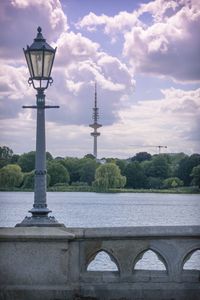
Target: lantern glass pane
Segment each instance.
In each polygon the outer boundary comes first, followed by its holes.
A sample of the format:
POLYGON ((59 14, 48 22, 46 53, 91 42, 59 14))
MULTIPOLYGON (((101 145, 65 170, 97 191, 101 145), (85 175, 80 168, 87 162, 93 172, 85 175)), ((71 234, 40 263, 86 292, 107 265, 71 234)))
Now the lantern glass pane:
POLYGON ((50 77, 52 66, 53 62, 54 54, 53 52, 45 51, 44 52, 44 65, 43 76, 46 77, 50 77))
POLYGON ((31 77, 33 77, 33 72, 31 63, 30 58, 30 56, 28 52, 25 52, 26 62, 27 60, 28 67, 30 74, 31 77))
POLYGON ((42 73, 43 59, 43 51, 31 51, 30 53, 33 69, 33 73, 34 77, 42 77, 42 73))

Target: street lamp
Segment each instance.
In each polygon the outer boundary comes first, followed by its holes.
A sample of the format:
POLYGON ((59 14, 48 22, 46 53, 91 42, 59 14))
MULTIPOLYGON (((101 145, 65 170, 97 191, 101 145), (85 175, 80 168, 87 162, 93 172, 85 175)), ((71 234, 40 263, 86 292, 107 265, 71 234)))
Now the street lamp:
POLYGON ((31 46, 27 46, 27 49, 23 49, 26 59, 30 75, 28 82, 33 85, 33 88, 37 90, 36 101, 36 106, 23 106, 23 108, 30 108, 37 109, 36 151, 35 166, 35 175, 34 198, 33 208, 29 211, 32 215, 31 217, 27 217, 20 223, 16 225, 17 227, 22 226, 64 226, 58 223, 54 217, 47 215, 52 211, 47 208, 46 191, 46 154, 45 131, 45 108, 59 108, 59 106, 45 106, 45 97, 44 90, 48 88, 49 84, 51 85, 53 81, 51 77, 51 72, 54 60, 56 49, 54 49, 47 43, 43 36, 41 27, 38 27, 37 32, 38 30, 37 36, 31 46))

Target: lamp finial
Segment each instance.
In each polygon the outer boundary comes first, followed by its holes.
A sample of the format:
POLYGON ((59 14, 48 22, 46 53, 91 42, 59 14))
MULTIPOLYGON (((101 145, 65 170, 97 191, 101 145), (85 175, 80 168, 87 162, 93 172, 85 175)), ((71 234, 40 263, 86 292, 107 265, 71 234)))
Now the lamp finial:
POLYGON ((42 28, 39 26, 37 29, 38 33, 41 33, 42 32, 42 28))

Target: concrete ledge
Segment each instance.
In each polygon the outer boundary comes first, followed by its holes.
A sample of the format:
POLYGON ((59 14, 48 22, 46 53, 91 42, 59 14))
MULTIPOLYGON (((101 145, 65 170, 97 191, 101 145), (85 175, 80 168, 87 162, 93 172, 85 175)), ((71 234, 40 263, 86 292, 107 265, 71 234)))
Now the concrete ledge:
POLYGON ((122 239, 140 237, 161 237, 165 238, 172 237, 200 237, 200 226, 142 226, 140 227, 112 227, 90 228, 79 228, 45 227, 17 227, 11 228, 5 227, 0 227, 0 240, 18 239, 22 239, 26 238, 31 239, 67 239, 67 240, 83 238, 118 238, 122 239))
POLYGON ((36 240, 40 239, 45 240, 71 240, 75 238, 75 234, 71 233, 66 230, 62 230, 61 228, 53 227, 21 227, 7 228, 1 227, 0 230, 0 241, 4 240, 8 241, 21 240, 36 240))
POLYGON ((143 226, 139 227, 113 227, 91 228, 66 228, 67 231, 74 234, 76 238, 96 238, 94 239, 101 238, 118 238, 122 239, 140 237, 161 237, 165 238, 174 237, 200 237, 200 226, 143 226))

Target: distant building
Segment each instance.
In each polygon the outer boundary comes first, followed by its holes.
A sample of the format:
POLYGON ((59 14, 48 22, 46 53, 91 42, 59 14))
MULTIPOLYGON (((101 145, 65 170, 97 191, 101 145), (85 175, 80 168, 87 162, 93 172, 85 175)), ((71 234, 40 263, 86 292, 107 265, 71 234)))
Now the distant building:
POLYGON ((92 135, 94 139, 93 144, 93 155, 94 155, 96 159, 97 157, 97 137, 100 136, 100 133, 98 132, 97 131, 98 128, 102 127, 102 125, 98 123, 99 115, 99 108, 97 106, 97 85, 95 81, 95 100, 94 104, 93 113, 92 117, 94 122, 93 123, 93 124, 88 125, 95 130, 91 133, 91 137, 92 135))

